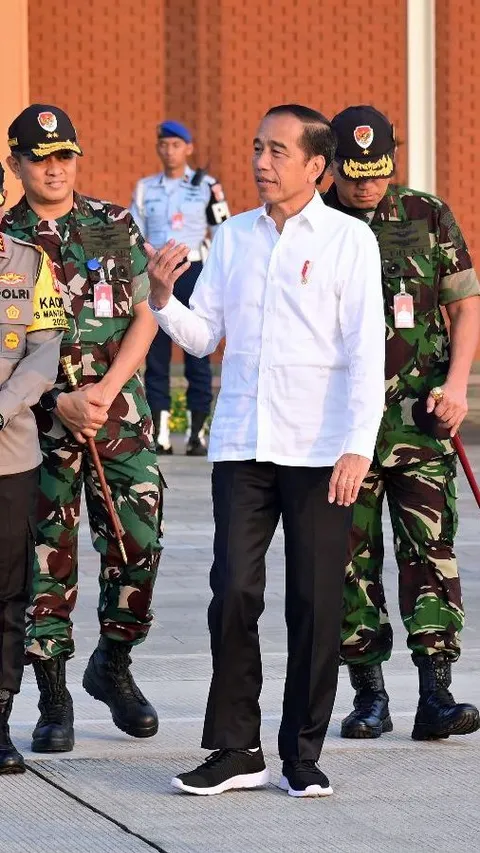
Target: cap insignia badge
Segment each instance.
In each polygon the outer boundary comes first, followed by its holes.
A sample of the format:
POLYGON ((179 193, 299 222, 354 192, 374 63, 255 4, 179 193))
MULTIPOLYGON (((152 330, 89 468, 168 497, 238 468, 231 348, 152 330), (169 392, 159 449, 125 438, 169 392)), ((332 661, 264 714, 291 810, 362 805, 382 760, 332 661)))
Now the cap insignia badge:
POLYGON ((357 126, 354 130, 353 134, 355 141, 362 149, 366 149, 370 146, 373 141, 374 137, 374 132, 372 126, 357 126))
POLYGON ((38 114, 37 119, 42 129, 52 134, 57 128, 57 118, 51 111, 45 111, 38 114))

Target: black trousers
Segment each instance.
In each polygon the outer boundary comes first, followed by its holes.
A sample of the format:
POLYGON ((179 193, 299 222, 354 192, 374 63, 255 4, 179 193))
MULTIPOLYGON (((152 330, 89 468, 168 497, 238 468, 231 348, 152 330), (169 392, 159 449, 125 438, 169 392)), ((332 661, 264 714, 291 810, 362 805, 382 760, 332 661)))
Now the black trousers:
POLYGON ((214 560, 211 572, 212 599, 208 613, 213 663, 213 674, 207 706, 202 742, 204 748, 252 748, 259 745, 261 719, 259 701, 262 684, 262 670, 257 621, 264 610, 265 556, 281 515, 285 538, 286 586, 285 614, 287 627, 288 655, 282 719, 278 739, 280 757, 285 760, 318 760, 332 711, 337 687, 345 564, 352 509, 328 504, 327 497, 331 468, 290 467, 246 461, 214 463, 212 485, 215 527, 214 560))
POLYGON ((19 693, 24 667, 25 612, 30 596, 34 555, 38 485, 38 468, 19 474, 0 476, 0 689, 19 693))
MULTIPOLYGON (((152 343, 146 358, 146 366, 145 379, 147 400, 152 412, 164 411, 169 411, 171 407, 170 386, 170 366, 172 350, 172 340, 163 330, 159 329, 152 343)), ((209 413, 212 400, 212 377, 209 357, 197 358, 184 351, 184 371, 187 382, 187 410, 205 413, 209 413)), ((202 262, 193 262, 189 268, 182 274, 175 284, 174 293, 178 300, 187 307, 197 279, 202 269, 202 262)))

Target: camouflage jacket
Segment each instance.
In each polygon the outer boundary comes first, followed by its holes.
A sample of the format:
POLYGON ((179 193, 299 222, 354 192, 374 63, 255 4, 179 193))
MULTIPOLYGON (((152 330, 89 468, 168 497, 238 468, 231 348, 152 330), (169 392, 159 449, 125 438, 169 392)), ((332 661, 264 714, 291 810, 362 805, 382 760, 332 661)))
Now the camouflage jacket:
MULTIPOLYGON (((0 230, 16 238, 40 245, 52 259, 61 289, 69 326, 61 344, 61 356, 70 356, 79 385, 98 381, 108 370, 120 348, 121 342, 133 318, 134 305, 146 299, 149 288, 146 270, 147 259, 143 249, 143 240, 131 215, 126 209, 106 202, 84 197, 75 193, 73 209, 69 215, 58 220, 40 220, 24 198, 5 214, 0 223, 0 230), (113 318, 96 317, 94 310, 94 285, 100 282, 101 271, 87 269, 87 260, 95 259, 100 262, 106 282, 112 286, 113 300, 113 318)), ((149 444, 150 417, 141 379, 135 374, 126 384, 110 409, 107 427, 98 433, 98 439, 112 438, 142 435, 145 443, 149 444)), ((52 417, 39 409, 36 413, 41 431, 50 432, 52 428, 52 417)), ((65 387, 66 378, 61 368, 56 382, 59 387, 65 387)))
MULTIPOLYGON (((438 440, 421 431, 415 424, 412 415, 412 407, 417 400, 425 401, 431 388, 444 383, 448 372, 450 354, 448 333, 440 306, 480 293, 480 287, 462 234, 448 206, 439 198, 404 187, 391 185, 376 210, 370 224, 378 240, 382 260, 384 301, 386 324, 386 406, 377 441, 375 462, 386 466, 406 465, 435 458, 453 450, 451 442, 438 440), (403 286, 414 297, 415 328, 397 329, 394 324, 393 299, 403 286)), ((363 218, 363 212, 344 207, 339 199, 334 184, 323 196, 326 205, 363 218)))

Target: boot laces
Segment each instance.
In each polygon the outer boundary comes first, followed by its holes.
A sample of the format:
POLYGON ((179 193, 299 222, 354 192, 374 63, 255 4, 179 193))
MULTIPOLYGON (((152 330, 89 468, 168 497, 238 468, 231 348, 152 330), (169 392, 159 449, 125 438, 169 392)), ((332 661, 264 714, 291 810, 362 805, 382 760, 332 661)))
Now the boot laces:
POLYGON ((362 713, 371 713, 372 704, 377 701, 381 701, 384 697, 378 692, 370 690, 361 690, 356 696, 354 702, 355 711, 362 713))
POLYGON ((70 697, 66 690, 60 690, 56 691, 51 691, 49 698, 46 703, 42 702, 41 713, 39 724, 62 724, 68 721, 70 714, 70 697))
POLYGON ((71 702, 71 698, 66 687, 61 681, 53 683, 46 676, 42 677, 40 707, 41 715, 39 723, 44 724, 52 724, 50 723, 62 724, 68 720, 71 702))
POLYGON ((125 698, 129 698, 139 701, 143 704, 147 704, 147 701, 140 690, 133 677, 129 668, 130 660, 129 656, 125 654, 123 650, 113 651, 108 665, 114 684, 125 698))
POLYGON ((454 706, 456 703, 454 698, 451 692, 445 687, 438 687, 433 694, 437 700, 446 705, 450 707, 454 706))

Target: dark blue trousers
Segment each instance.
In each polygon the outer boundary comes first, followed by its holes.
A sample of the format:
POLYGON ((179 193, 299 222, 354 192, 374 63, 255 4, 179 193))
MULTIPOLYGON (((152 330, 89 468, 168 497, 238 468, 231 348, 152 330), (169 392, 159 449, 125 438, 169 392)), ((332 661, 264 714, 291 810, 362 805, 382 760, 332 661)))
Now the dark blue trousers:
MULTIPOLYGON (((160 328, 153 341, 147 356, 145 378, 147 399, 150 407, 153 412, 170 410, 171 405, 170 388, 170 367, 172 348, 171 338, 160 328)), ((197 358, 184 352, 184 374, 188 383, 187 392, 187 410, 205 413, 209 413, 212 400, 212 381, 209 357, 197 358)), ((187 306, 196 282, 202 268, 202 262, 193 262, 189 268, 175 283, 174 294, 178 300, 187 306)))

